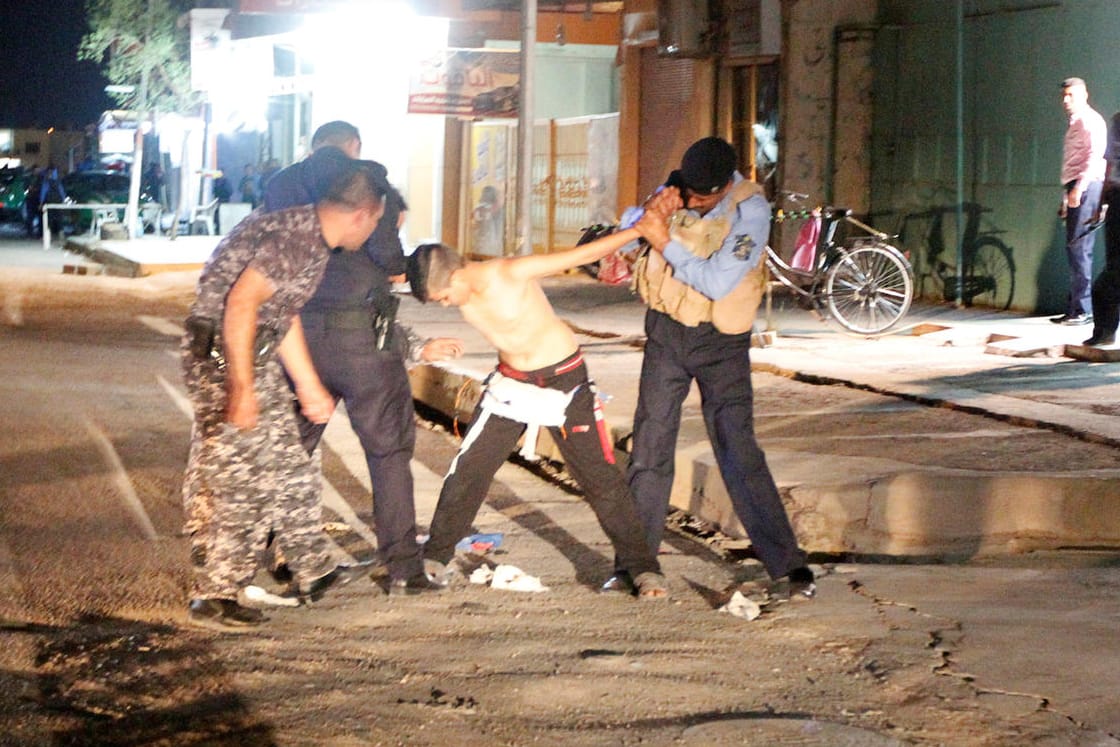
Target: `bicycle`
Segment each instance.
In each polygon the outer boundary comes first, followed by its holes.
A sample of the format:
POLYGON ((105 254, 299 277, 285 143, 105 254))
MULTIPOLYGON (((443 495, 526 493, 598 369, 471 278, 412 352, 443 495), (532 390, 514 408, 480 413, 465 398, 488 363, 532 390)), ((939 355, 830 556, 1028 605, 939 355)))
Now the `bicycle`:
MULTIPOLYGON (((821 229, 806 270, 788 265, 770 245, 766 246, 766 264, 771 276, 807 300, 822 317, 833 319, 847 332, 862 336, 882 335, 896 325, 908 312, 914 296, 914 274, 907 257, 889 242, 892 237, 855 218, 848 208, 824 207, 811 211, 774 211, 774 223, 799 218, 821 219, 821 229), (865 236, 836 240, 837 227, 842 224, 849 224, 865 232, 865 236)), ((629 272, 613 272, 624 260, 614 256, 606 260, 582 266, 581 270, 603 282, 618 284, 630 282, 629 272), (612 279, 604 277, 604 267, 612 268, 612 279)), ((598 223, 585 228, 577 246, 615 231, 615 224, 598 223)), ((784 193, 789 200, 806 200, 807 195, 784 193)))
POLYGON ((925 210, 903 214, 900 219, 898 234, 904 246, 912 236, 922 250, 923 268, 920 277, 923 293, 927 283, 932 294, 945 301, 958 301, 968 307, 976 305, 1001 310, 1010 309, 1015 289, 1015 265, 1011 249, 996 235, 1002 231, 981 228, 981 215, 992 211, 977 203, 965 202, 960 205, 965 218, 963 232, 963 271, 958 279, 955 244, 946 240, 946 217, 955 218, 957 205, 934 205, 925 210))
MULTIPOLYGON (((774 211, 774 223, 795 219, 820 220, 820 230, 804 268, 789 265, 769 244, 766 249, 767 267, 774 278, 804 299, 823 317, 834 320, 844 331, 861 336, 880 336, 895 326, 909 311, 914 295, 914 272, 907 257, 889 241, 893 238, 854 217, 850 209, 830 206, 787 212, 779 208, 774 211), (852 226, 862 231, 864 235, 836 237, 840 226, 852 226)), ((785 198, 796 201, 807 199, 807 195, 786 192, 785 198)))

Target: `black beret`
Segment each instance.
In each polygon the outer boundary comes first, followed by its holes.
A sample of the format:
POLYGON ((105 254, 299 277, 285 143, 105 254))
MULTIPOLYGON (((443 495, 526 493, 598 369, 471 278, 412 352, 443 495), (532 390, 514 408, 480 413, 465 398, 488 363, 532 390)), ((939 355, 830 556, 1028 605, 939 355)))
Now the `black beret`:
POLYGON ((698 194, 713 194, 730 182, 737 165, 737 155, 732 145, 719 137, 706 137, 692 144, 686 151, 681 161, 680 178, 689 189, 698 194))

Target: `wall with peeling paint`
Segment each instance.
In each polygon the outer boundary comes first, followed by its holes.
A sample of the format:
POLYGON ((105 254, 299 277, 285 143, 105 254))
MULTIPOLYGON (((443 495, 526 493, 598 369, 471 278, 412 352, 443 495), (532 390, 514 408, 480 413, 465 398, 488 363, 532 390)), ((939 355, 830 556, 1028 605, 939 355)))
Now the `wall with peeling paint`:
POLYGON ((808 193, 819 201, 841 202, 864 214, 870 206, 872 96, 872 37, 863 30, 875 21, 878 3, 874 0, 787 0, 783 4, 784 35, 782 117, 782 189, 808 193))

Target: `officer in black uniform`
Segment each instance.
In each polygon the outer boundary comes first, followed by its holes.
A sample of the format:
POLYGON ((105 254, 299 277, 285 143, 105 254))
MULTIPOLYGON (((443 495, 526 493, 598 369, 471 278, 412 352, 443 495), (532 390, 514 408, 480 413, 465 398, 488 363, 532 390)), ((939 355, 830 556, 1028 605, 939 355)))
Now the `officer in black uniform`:
MULTIPOLYGON (((407 332, 394 323, 398 299, 391 294, 390 277, 404 272, 405 264, 398 231, 405 204, 400 194, 385 182, 388 190, 384 216, 362 251, 331 253, 321 285, 303 308, 301 318, 312 361, 325 387, 335 398, 344 400, 351 424, 364 450, 374 492, 374 522, 381 558, 388 570, 390 595, 415 594, 443 588, 425 574, 417 534, 410 463, 416 442, 411 390, 404 361, 407 332)), ((265 206, 269 211, 314 201, 324 185, 330 184, 340 165, 358 156, 361 145, 358 130, 346 122, 336 121, 321 126, 312 137, 312 155, 275 175, 266 187, 265 206)), ((315 450, 326 426, 302 421, 301 434, 307 451, 315 450)), ((383 180, 387 171, 378 164, 383 180)))

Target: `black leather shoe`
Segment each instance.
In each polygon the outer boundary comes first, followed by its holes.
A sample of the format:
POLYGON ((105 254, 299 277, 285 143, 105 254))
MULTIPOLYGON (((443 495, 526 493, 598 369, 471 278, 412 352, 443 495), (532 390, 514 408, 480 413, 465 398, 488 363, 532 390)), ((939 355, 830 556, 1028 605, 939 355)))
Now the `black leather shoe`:
POLYGON ((307 583, 301 583, 299 587, 299 596, 307 601, 318 601, 329 589, 342 586, 368 572, 368 568, 361 565, 339 565, 328 573, 307 583))
POLYGON ((1051 322, 1056 324, 1060 324, 1064 323, 1067 319, 1072 318, 1067 314, 1064 314, 1057 316, 1049 318, 1051 322))
POLYGON ((261 611, 242 606, 233 600, 200 598, 191 600, 188 613, 188 620, 193 624, 225 632, 243 631, 259 625, 268 619, 261 611))
POLYGON ((1068 316, 1058 323, 1064 326, 1080 326, 1092 323, 1094 317, 1090 314, 1081 314, 1074 316, 1068 316))
POLYGON ((442 583, 433 578, 426 573, 422 572, 408 578, 392 579, 389 584, 388 592, 389 596, 411 596, 429 593, 439 593, 444 591, 447 587, 446 583, 442 583))
POLYGON ((636 588, 633 580, 628 572, 624 571, 618 571, 604 582, 600 588, 600 592, 606 593, 613 592, 618 592, 632 594, 636 594, 636 588))
POLYGON ((791 598, 798 597, 811 598, 815 596, 816 590, 815 579, 811 570, 807 567, 803 567, 792 570, 788 575, 791 598))
POLYGON ((1094 333, 1094 335, 1083 341, 1082 345, 1089 346, 1105 346, 1115 344, 1116 339, 1114 334, 1112 335, 1106 335, 1094 333))

